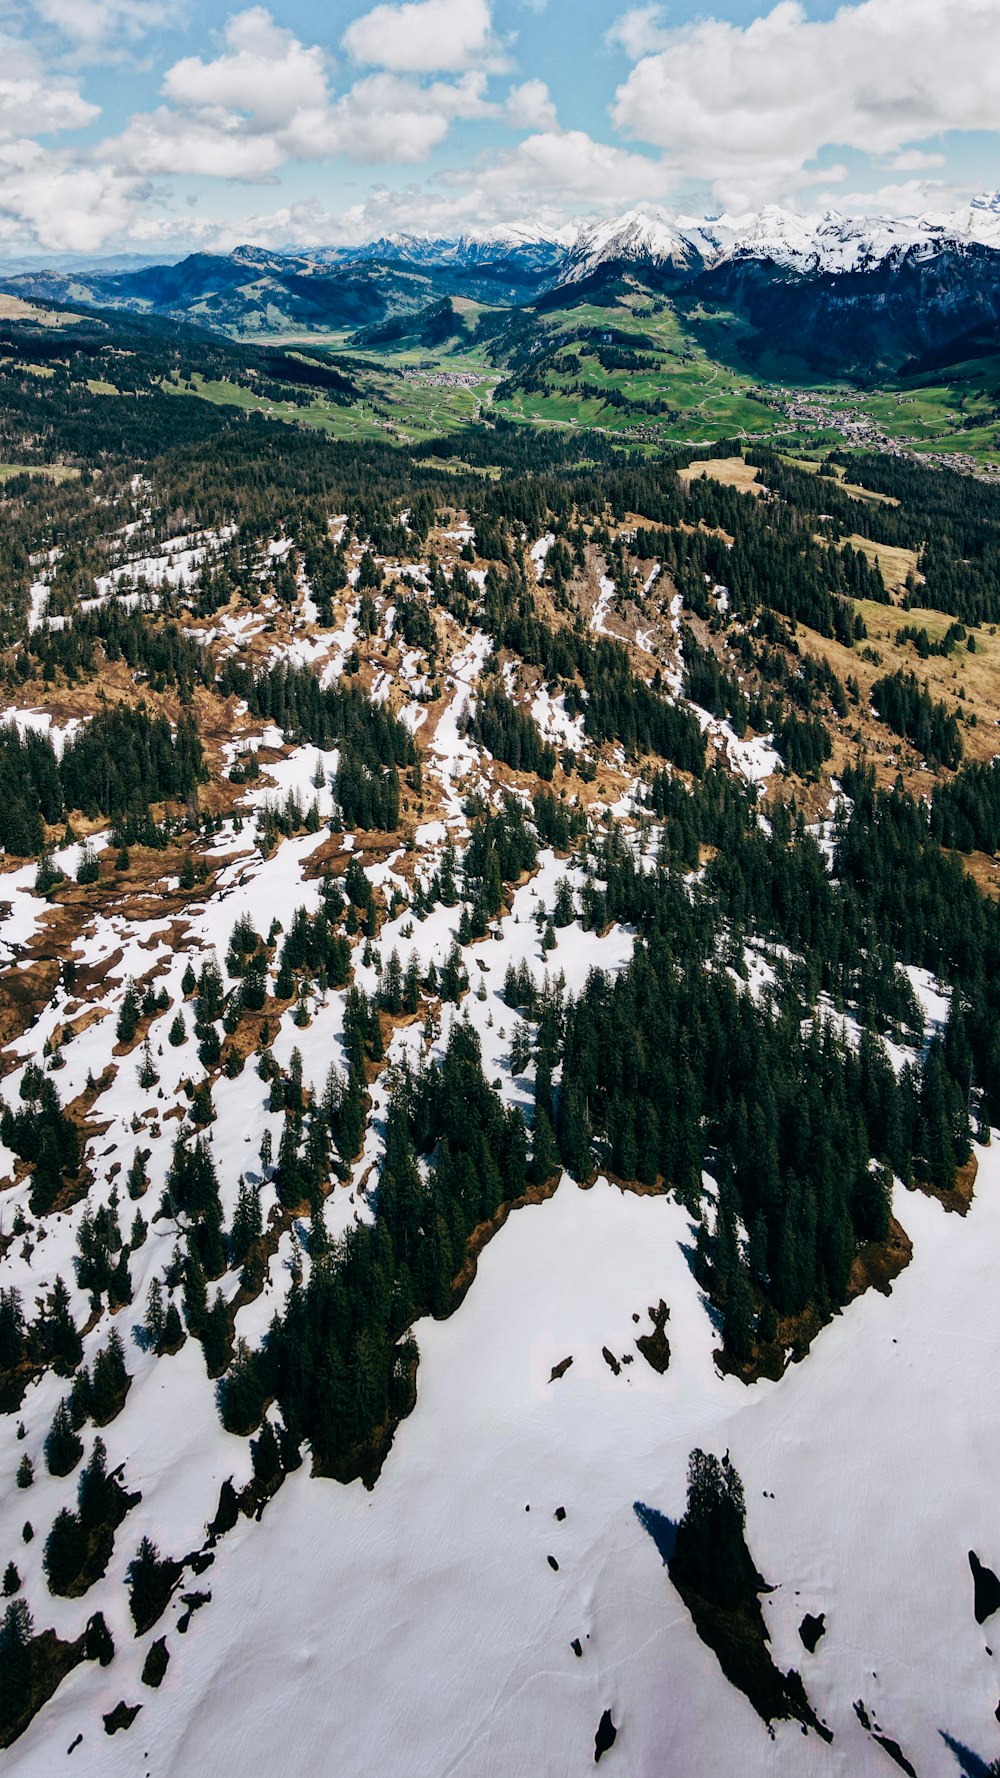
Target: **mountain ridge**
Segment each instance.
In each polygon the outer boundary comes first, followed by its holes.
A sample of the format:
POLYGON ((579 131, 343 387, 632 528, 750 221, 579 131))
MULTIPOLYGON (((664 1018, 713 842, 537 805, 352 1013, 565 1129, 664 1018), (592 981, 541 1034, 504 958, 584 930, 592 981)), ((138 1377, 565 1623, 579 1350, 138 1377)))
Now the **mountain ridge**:
POLYGON ((1000 192, 983 193, 958 212, 910 218, 845 216, 834 210, 803 217, 774 205, 749 215, 673 218, 657 206, 640 205, 614 218, 547 231, 539 222, 468 230, 455 237, 400 231, 357 246, 287 249, 240 244, 224 255, 198 251, 172 264, 117 271, 34 271, 11 276, 0 287, 17 296, 182 319, 241 338, 366 330, 451 298, 495 308, 574 305, 590 295, 616 300, 621 278, 633 278, 676 302, 732 306, 758 337, 756 350, 790 352, 826 373, 869 376, 925 354, 939 354, 966 336, 988 342, 1000 324, 1000 192))

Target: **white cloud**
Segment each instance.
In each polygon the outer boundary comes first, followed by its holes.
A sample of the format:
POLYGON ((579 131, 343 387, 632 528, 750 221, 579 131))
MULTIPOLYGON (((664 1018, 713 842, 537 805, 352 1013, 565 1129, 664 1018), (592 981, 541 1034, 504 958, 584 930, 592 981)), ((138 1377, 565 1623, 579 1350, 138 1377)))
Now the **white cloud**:
POLYGON ((117 164, 133 173, 148 177, 159 175, 200 176, 253 182, 273 177, 289 157, 275 135, 257 131, 232 115, 199 115, 183 113, 161 105, 155 112, 134 117, 119 138, 103 145, 99 153, 113 152, 117 164))
POLYGON ((505 102, 504 111, 505 120, 514 128, 549 131, 557 129, 557 114, 546 83, 536 77, 510 89, 505 102))
POLYGON ((620 131, 664 149, 676 174, 711 182, 717 197, 736 208, 795 189, 806 166, 829 144, 881 155, 898 153, 914 142, 947 130, 995 129, 1000 111, 1000 9, 995 0, 866 0, 842 7, 828 20, 810 21, 798 0, 781 0, 771 12, 742 27, 710 17, 676 29, 662 26, 659 8, 635 8, 618 22, 615 39, 642 57, 617 92, 611 115, 620 131))
POLYGON ((911 149, 895 155, 887 162, 888 170, 895 172, 916 172, 943 167, 947 162, 944 154, 911 149))
POLYGON ((570 208, 587 212, 605 211, 643 199, 663 199, 669 188, 671 176, 660 161, 594 140, 582 130, 542 131, 524 138, 516 147, 473 171, 442 175, 442 180, 456 186, 467 185, 476 192, 476 201, 490 218, 510 218, 542 206, 552 209, 570 208))
POLYGON ((417 163, 425 158, 446 134, 453 119, 478 119, 495 116, 498 108, 487 100, 485 75, 471 71, 455 81, 439 81, 426 85, 387 73, 370 75, 358 81, 331 109, 323 130, 315 137, 306 135, 298 147, 303 159, 314 153, 330 156, 341 153, 361 162, 417 163))
POLYGON ((477 66, 498 72, 507 63, 493 35, 490 0, 408 0, 403 4, 381 4, 351 23, 342 36, 345 49, 357 60, 368 65, 410 75, 455 71, 477 66))
POLYGON ((44 24, 54 28, 83 50, 104 50, 123 40, 133 42, 150 32, 176 23, 182 14, 181 0, 31 0, 32 10, 44 24))
POLYGON ((248 181, 271 179, 287 162, 324 160, 341 156, 366 163, 413 164, 423 161, 444 138, 452 121, 500 116, 500 107, 486 99, 486 73, 473 68, 452 80, 422 81, 385 71, 363 76, 338 98, 331 93, 323 50, 303 45, 292 33, 278 26, 263 7, 254 7, 228 20, 223 52, 213 60, 187 57, 169 69, 162 84, 167 104, 133 118, 113 146, 118 165, 145 176, 179 174, 248 181))
POLYGON ((671 33, 662 25, 662 7, 657 4, 647 4, 631 8, 615 21, 604 37, 609 46, 623 49, 630 60, 637 61, 641 58, 669 46, 671 33))
POLYGON ((210 62, 191 56, 176 63, 166 74, 162 88, 167 98, 184 108, 210 110, 250 118, 257 129, 266 130, 285 124, 296 112, 322 109, 328 100, 323 52, 317 47, 305 47, 292 33, 277 26, 266 8, 256 6, 230 18, 225 28, 226 52, 210 62))
POLYGON ((84 99, 75 80, 51 75, 44 67, 34 50, 18 40, 0 36, 0 141, 29 134, 42 135, 85 127, 99 115, 99 107, 84 99))
POLYGON ((900 181, 890 181, 875 189, 826 191, 821 188, 815 193, 814 204, 820 210, 833 209, 852 217, 877 216, 953 218, 968 202, 968 192, 944 181, 914 178, 900 181))
POLYGON ((0 236, 6 240, 29 241, 51 251, 88 254, 99 250, 107 241, 127 234, 134 224, 141 204, 149 198, 149 191, 142 181, 121 177, 111 166, 78 167, 44 150, 37 142, 8 143, 0 152, 0 236))

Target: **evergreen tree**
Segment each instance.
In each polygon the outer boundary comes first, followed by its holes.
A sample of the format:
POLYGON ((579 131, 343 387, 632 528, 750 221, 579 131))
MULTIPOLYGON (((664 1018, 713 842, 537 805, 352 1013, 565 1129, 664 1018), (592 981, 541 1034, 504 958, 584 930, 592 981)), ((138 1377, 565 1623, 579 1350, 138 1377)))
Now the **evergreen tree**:
POLYGON ((69 1474, 83 1455, 83 1445, 73 1428, 66 1400, 59 1403, 44 1445, 46 1464, 50 1474, 61 1477, 69 1474))

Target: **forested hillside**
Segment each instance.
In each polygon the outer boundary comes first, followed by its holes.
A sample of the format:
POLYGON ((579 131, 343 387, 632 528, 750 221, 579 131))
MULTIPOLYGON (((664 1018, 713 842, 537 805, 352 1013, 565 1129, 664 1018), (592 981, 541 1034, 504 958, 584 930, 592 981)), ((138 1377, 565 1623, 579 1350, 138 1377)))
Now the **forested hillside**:
MULTIPOLYGON (((967 476, 869 452, 814 455, 726 442, 622 450, 603 431, 553 433, 488 418, 407 451, 209 403, 186 386, 196 376, 285 402, 290 386, 336 407, 358 390, 344 370, 105 318, 13 337, 0 367, 0 1421, 8 1487, 1 1508, 0 1740, 14 1771, 49 1771, 71 1741, 84 1772, 135 1770, 139 1748, 233 1772, 243 1755, 208 1710, 191 1713, 212 1675, 256 1658, 254 1616, 277 1601, 336 1640, 326 1648, 345 1721, 376 1706, 351 1651, 434 1465, 453 1482, 439 1604, 422 1568, 428 1649, 496 1637, 498 1671, 462 1669, 462 1702, 449 1735, 502 1734, 492 1714, 501 1688, 534 1698, 526 1677, 565 1666, 536 1701, 589 1764, 618 1673, 648 1673, 666 1635, 694 1686, 671 1702, 691 1737, 706 1715, 746 1770, 876 1772, 893 1743, 905 1770, 930 1772, 944 1731, 988 1751, 997 1689, 967 1679, 983 1656, 970 1590, 969 1545, 1000 1558, 964 1517, 948 1571, 930 1570, 912 1610, 949 1627, 933 1658, 889 1644, 865 1587, 825 1543, 805 1460, 787 1541, 765 1510, 788 1402, 784 1487, 811 1435, 805 1378, 832 1400, 860 1370, 888 1391, 881 1365, 904 1340, 908 1377, 925 1367, 927 1424, 945 1426, 955 1384, 929 1278, 967 1298, 962 1387, 988 1391, 980 1305, 960 1281, 996 1244, 991 1132, 1000 1124, 1000 488, 967 476), (657 1548, 633 1655, 601 1549, 630 1566, 657 1548), (534 1467, 528 1429, 559 1415, 563 1471, 534 1467), (530 1383, 512 1358, 509 1388, 489 1341, 532 1336, 530 1383), (731 1435, 754 1490, 700 1442, 731 1435), (535 1605, 513 1526, 559 1608, 535 1605), (635 1498, 663 1457, 663 1510, 635 1498), (454 1441, 442 1382, 462 1378, 454 1441), (500 1620, 477 1615, 470 1574, 500 1620)), ((311 1655, 255 1687, 278 1721, 307 1711, 311 1655)), ((859 1429, 836 1482, 853 1502, 877 1459, 859 1429)), ((415 1646, 364 1643, 391 1685, 409 1685, 415 1646)), ((991 1495, 968 1436, 948 1452, 956 1487, 991 1495)), ((384 1747, 385 1768, 416 1775, 431 1727, 384 1747)), ((653 1771, 656 1710, 631 1768, 653 1771)))

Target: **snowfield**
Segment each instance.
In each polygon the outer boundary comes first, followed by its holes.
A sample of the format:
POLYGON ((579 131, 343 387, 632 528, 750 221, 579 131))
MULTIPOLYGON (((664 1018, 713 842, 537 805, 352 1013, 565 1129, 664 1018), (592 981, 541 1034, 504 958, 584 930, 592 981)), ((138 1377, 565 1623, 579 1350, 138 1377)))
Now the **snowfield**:
MULTIPOLYGON (((897 1207, 914 1241, 914 1258, 887 1298, 869 1292, 821 1334, 809 1358, 778 1383, 747 1388, 714 1370, 715 1333, 685 1259, 690 1223, 676 1202, 626 1193, 602 1180, 587 1192, 565 1178, 551 1201, 515 1212, 482 1256, 473 1290, 450 1321, 419 1323, 419 1395, 373 1492, 293 1474, 257 1525, 241 1519, 203 1581, 213 1600, 178 1638, 165 1620, 106 1669, 79 1668, 7 1758, 12 1773, 47 1775, 77 1733, 73 1773, 187 1775, 390 1773, 396 1778, 576 1778, 592 1768, 595 1728, 608 1707, 619 1731, 606 1768, 635 1775, 889 1778, 893 1763, 854 1714, 855 1699, 925 1778, 983 1771, 954 1745, 987 1760, 996 1751, 997 1656, 986 1651, 996 1632, 975 1626, 967 1549, 1000 1562, 995 1500, 1000 1425, 979 1383, 980 1355, 1000 1338, 1000 1152, 981 1150, 977 1198, 966 1222, 909 1193, 897 1207), (786 1724, 769 1733, 702 1643, 633 1507, 637 1500, 676 1518, 683 1508, 687 1454, 694 1444, 731 1454, 747 1488, 749 1548, 773 1591, 763 1604, 777 1664, 797 1667, 833 1744, 786 1724), (659 1378, 633 1347, 660 1296, 670 1305, 671 1369, 659 1378), (166 1629, 172 1655, 166 1681, 157 1693, 137 1684, 145 1644, 166 1629), (123 1697, 144 1707, 130 1735, 106 1738, 99 1718, 123 1697), (809 1656, 796 1633, 804 1614, 825 1612, 827 1633, 809 1656), (635 1359, 616 1377, 601 1356, 603 1347, 635 1359), (569 1355, 574 1363, 554 1382, 550 1369, 569 1355)), ((154 1523, 166 1548, 193 1535, 175 1463, 181 1429, 158 1427, 154 1391, 141 1435, 160 1444, 167 1474, 127 1524, 154 1523)), ((246 1448, 204 1420, 199 1430, 234 1470, 246 1448)))

